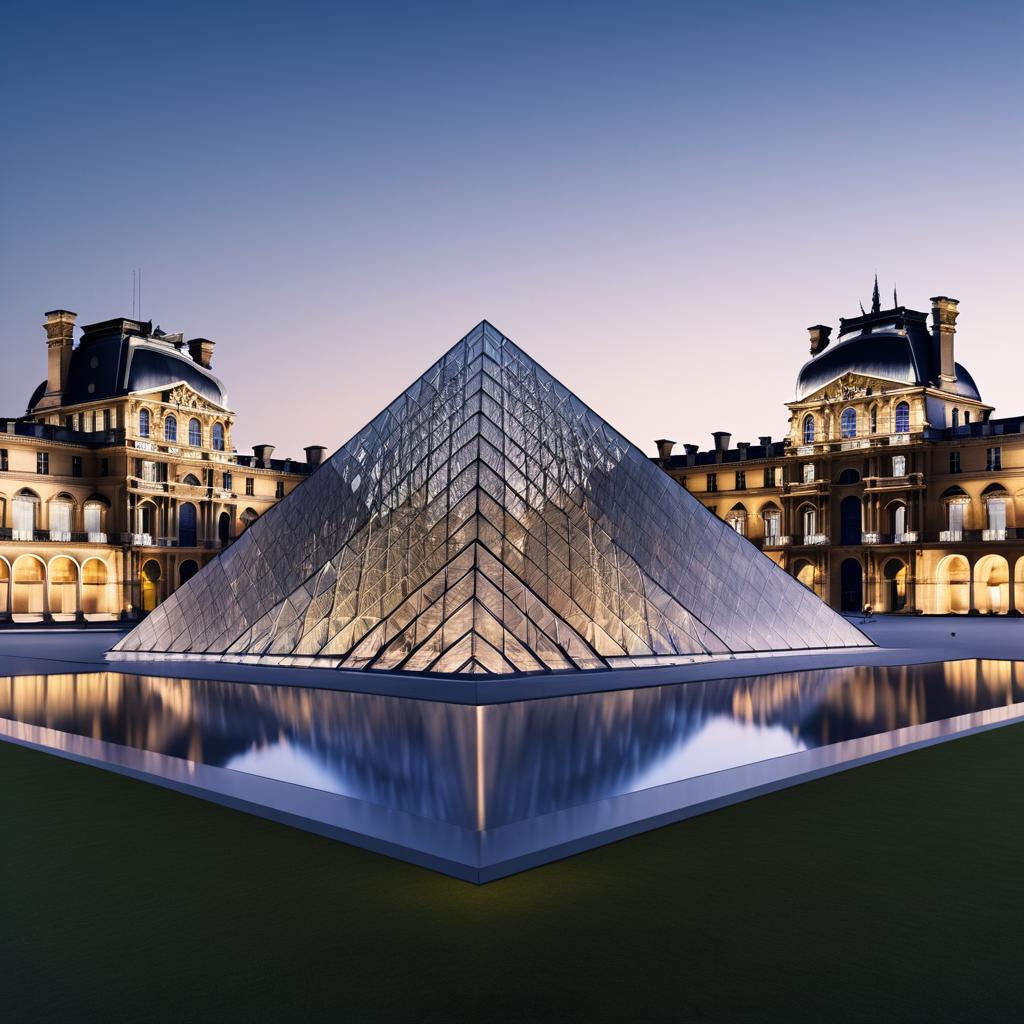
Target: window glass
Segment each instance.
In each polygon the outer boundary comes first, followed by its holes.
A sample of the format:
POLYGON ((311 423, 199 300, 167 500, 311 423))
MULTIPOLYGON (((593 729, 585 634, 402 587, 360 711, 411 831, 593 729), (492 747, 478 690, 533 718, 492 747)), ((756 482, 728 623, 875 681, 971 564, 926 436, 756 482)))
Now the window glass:
POLYGON ((148 410, 142 409, 139 413, 139 434, 143 437, 150 437, 150 414, 148 410))
POLYGON ((223 425, 219 423, 215 423, 212 429, 212 446, 214 450, 220 451, 224 451, 224 430, 223 425))
POLYGON ((803 434, 804 444, 812 444, 815 439, 815 427, 813 415, 808 415, 804 417, 803 426, 803 434))
POLYGON ((893 456, 892 461, 892 477, 901 477, 906 475, 906 460, 905 456, 893 456))
POLYGON ((901 402, 896 406, 895 413, 895 432, 899 434, 908 433, 910 429, 910 413, 909 404, 905 402, 901 402))
POLYGON ((807 483, 815 481, 815 468, 813 464, 804 464, 802 468, 803 478, 803 482, 807 483))
POLYGON ((171 415, 166 417, 164 424, 164 438, 168 441, 177 441, 177 422, 175 416, 171 415))
POLYGON ((201 426, 198 419, 192 418, 189 422, 188 433, 189 441, 189 445, 193 447, 200 447, 202 442, 201 426))
POLYGON ((841 429, 841 436, 844 438, 851 438, 856 436, 857 430, 857 416, 855 410, 848 408, 842 412, 840 423, 841 429))

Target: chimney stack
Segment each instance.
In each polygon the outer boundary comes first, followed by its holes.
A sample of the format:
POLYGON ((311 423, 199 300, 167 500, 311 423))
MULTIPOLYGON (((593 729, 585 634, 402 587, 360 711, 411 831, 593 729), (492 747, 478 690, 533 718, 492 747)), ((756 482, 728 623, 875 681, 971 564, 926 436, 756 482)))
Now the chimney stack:
POLYGON ((772 436, 759 436, 759 443, 762 447, 769 448, 772 443, 772 436))
POLYGON ((815 356, 821 352, 829 345, 832 328, 829 326, 818 324, 808 328, 810 343, 810 355, 815 356))
POLYGON ((731 432, 720 431, 716 431, 712 433, 714 440, 714 446, 716 462, 722 462, 724 457, 724 453, 728 450, 731 439, 731 432))
POLYGON ((326 448, 319 445, 312 445, 304 448, 307 465, 311 468, 317 467, 321 464, 326 448))
POLYGON ((270 468, 271 459, 276 446, 271 444, 262 444, 253 446, 253 450, 257 467, 264 468, 270 468))
POLYGON ((699 446, 695 444, 684 444, 684 449, 686 453, 685 459, 688 467, 695 465, 696 457, 699 450, 699 446))
POLYGON ((956 320, 958 316, 958 300, 943 296, 932 297, 932 328, 934 364, 938 369, 938 385, 942 391, 956 392, 956 375, 954 355, 954 337, 956 330, 956 320))
POLYGON ((48 362, 48 374, 46 390, 43 396, 37 404, 36 409, 59 407, 62 403, 73 346, 74 322, 77 314, 67 310, 55 310, 45 313, 46 321, 43 325, 47 336, 48 362))
POLYGON ((671 457, 673 448, 676 443, 675 441, 664 439, 659 439, 655 441, 658 452, 658 456, 661 461, 668 461, 671 457))
POLYGON ((205 368, 210 368, 212 361, 212 355, 215 344, 213 341, 203 338, 195 338, 189 340, 187 344, 189 352, 193 360, 205 368))
POLYGON ((748 457, 748 450, 750 446, 750 442, 737 442, 737 446, 740 460, 746 460, 748 457))

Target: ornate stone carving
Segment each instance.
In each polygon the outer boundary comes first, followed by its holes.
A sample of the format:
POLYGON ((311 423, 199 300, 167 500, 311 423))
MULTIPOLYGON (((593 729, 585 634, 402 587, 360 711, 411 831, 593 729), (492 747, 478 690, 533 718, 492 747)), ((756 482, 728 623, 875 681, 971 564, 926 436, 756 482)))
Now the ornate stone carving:
POLYGON ((185 385, 180 385, 171 390, 168 397, 168 402, 185 408, 198 409, 206 408, 206 404, 199 395, 190 388, 185 385))

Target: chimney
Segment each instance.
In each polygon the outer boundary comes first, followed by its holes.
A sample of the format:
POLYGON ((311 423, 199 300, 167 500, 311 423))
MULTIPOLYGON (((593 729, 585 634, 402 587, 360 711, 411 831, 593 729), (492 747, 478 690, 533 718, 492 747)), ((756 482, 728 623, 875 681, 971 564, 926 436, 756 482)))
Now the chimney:
POLYGON ((684 444, 684 449, 686 453, 686 465, 689 467, 695 465, 696 457, 699 450, 699 446, 695 444, 684 444))
POLYGON ((954 355, 954 338, 958 313, 958 300, 943 296, 931 297, 932 312, 933 362, 938 371, 938 386, 942 391, 955 392, 956 378, 954 355))
POLYGON ((193 360, 205 368, 210 368, 212 361, 212 355, 215 344, 213 341, 203 338, 195 338, 189 340, 187 344, 189 352, 193 360))
POLYGON ((676 443, 675 441, 664 439, 659 439, 655 441, 658 452, 658 458, 662 461, 668 461, 671 457, 673 448, 676 443))
POLYGON ((306 462, 309 467, 313 468, 321 464, 326 448, 319 445, 314 445, 305 447, 306 462))
POLYGON ((724 453, 728 450, 731 439, 731 432, 720 431, 716 431, 712 433, 714 440, 714 446, 716 462, 722 462, 724 457, 724 453))
POLYGON ((272 456, 276 446, 269 444, 262 444, 253 446, 253 450, 257 467, 264 468, 269 468, 272 456))
POLYGON ((810 344, 810 355, 815 356, 821 352, 829 345, 832 328, 829 326, 818 324, 808 328, 810 344))
POLYGON ((750 446, 750 442, 737 442, 737 446, 740 460, 746 460, 748 457, 748 450, 750 446))
POLYGON ((47 336, 48 362, 48 374, 46 391, 35 407, 39 409, 59 407, 62 403, 73 346, 74 323, 77 313, 65 310, 54 310, 46 313, 46 321, 43 325, 47 336))
POLYGON ((772 436, 759 436, 759 443, 762 447, 769 448, 772 443, 772 436))

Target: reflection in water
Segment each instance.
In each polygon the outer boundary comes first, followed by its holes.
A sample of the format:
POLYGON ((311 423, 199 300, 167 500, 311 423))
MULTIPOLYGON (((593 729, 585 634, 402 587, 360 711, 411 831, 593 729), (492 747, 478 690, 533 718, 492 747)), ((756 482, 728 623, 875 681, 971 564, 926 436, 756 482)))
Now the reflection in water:
POLYGON ((0 717, 335 793, 467 828, 489 827, 815 747, 1019 702, 1024 698, 1024 663, 974 660, 921 666, 863 667, 791 673, 518 702, 481 707, 301 688, 138 676, 110 673, 0 678, 0 717))

